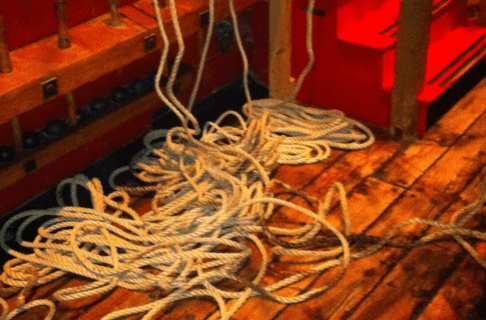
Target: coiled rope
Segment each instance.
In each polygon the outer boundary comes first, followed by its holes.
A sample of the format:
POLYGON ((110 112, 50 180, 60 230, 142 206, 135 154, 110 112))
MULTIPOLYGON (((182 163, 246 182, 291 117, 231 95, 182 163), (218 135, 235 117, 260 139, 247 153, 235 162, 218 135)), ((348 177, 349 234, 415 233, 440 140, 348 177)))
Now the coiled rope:
MULTIPOLYGON (((142 319, 150 319, 172 302, 193 297, 210 296, 216 301, 222 319, 230 319, 250 297, 259 297, 280 303, 301 303, 325 292, 342 278, 350 262, 374 254, 384 246, 412 247, 451 237, 460 243, 485 267, 484 263, 465 238, 486 240, 484 233, 464 228, 465 224, 481 211, 484 204, 485 182, 482 188, 480 201, 455 213, 449 225, 417 219, 398 224, 383 238, 374 238, 363 248, 349 248, 353 238, 344 188, 340 183, 334 184, 322 201, 308 196, 281 182, 271 179, 271 173, 282 163, 299 164, 321 161, 328 156, 331 147, 354 150, 367 147, 373 143, 373 136, 367 128, 337 112, 304 108, 291 103, 313 63, 311 36, 312 20, 308 14, 307 46, 310 58, 308 66, 299 79, 292 95, 285 101, 272 100, 252 101, 246 81, 248 65, 239 33, 235 27, 236 39, 243 59, 245 88, 248 101, 244 108, 247 120, 234 112, 228 112, 215 122, 206 124, 201 130, 197 121, 190 112, 202 74, 210 35, 208 34, 188 110, 175 97, 172 89, 184 50, 176 9, 175 0, 168 0, 179 49, 164 96, 158 84, 167 58, 169 43, 160 14, 158 0, 153 0, 164 44, 161 61, 156 78, 156 92, 181 120, 182 127, 150 133, 145 140, 146 150, 136 157, 134 173, 145 185, 139 188, 118 187, 117 191, 105 196, 100 181, 78 176, 66 181, 57 188, 58 208, 25 212, 10 219, 0 230, 0 246, 15 258, 6 264, 0 279, 6 286, 0 289, 1 318, 9 320, 31 308, 46 306, 50 309, 45 319, 53 319, 56 304, 46 299, 24 303, 31 289, 69 274, 76 274, 92 280, 89 284, 57 291, 53 296, 56 301, 69 301, 106 293, 118 287, 140 291, 162 290, 167 293, 161 299, 142 305, 110 313, 102 319, 115 319, 135 314, 144 314, 142 319), (272 283, 264 283, 263 279, 277 256, 318 258, 319 262, 303 270, 292 272, 272 283), (331 269, 338 268, 336 276, 325 285, 293 296, 279 295, 279 290, 331 269), (401 228, 411 224, 419 224, 436 227, 440 230, 411 243, 398 243, 395 239, 401 228), (309 222, 303 225, 282 225, 275 222, 274 216, 280 207, 291 208, 290 216, 297 212, 309 218, 309 222), (147 191, 154 192, 151 211, 141 216, 129 205, 132 195, 147 191), (275 184, 315 204, 314 211, 275 197, 272 191, 275 184), (341 206, 340 216, 344 226, 341 231, 326 220, 326 216, 334 205, 335 197, 341 206), (12 249, 6 242, 7 232, 18 224, 15 242, 34 251, 27 255, 12 249), (40 225, 36 238, 31 242, 24 240, 24 234, 30 224, 47 217, 52 217, 40 225), (257 270, 250 279, 241 275, 254 256, 259 256, 257 270), (91 204, 82 206, 77 194, 84 188, 91 195, 91 204), (10 311, 4 298, 18 293, 17 308, 10 311), (229 116, 235 117, 240 125, 234 127, 222 127, 221 122, 229 116), (223 289, 221 281, 233 281, 240 284, 232 290, 223 289), (64 200, 62 191, 67 185, 71 189, 69 202, 64 200)), ((214 21, 214 1, 210 1, 210 34, 214 21)), ((237 25, 233 2, 229 0, 233 22, 237 25)), ((310 0, 308 13, 313 11, 314 0, 310 0)))

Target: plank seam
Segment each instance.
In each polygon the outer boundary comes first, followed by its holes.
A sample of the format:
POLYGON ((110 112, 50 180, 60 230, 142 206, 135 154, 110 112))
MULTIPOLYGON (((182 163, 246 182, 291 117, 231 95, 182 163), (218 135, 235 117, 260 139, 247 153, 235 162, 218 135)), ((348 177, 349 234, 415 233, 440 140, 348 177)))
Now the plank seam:
POLYGON ((422 300, 424 301, 419 302, 412 311, 411 316, 408 320, 416 320, 420 317, 427 307, 443 286, 454 274, 456 270, 468 256, 464 250, 454 256, 454 260, 442 274, 440 279, 430 292, 432 293, 422 300))
MULTIPOLYGON (((486 108, 482 113, 477 116, 475 120, 473 120, 469 126, 461 133, 456 134, 457 136, 449 146, 443 146, 448 148, 446 152, 449 151, 449 148, 456 144, 470 129, 475 123, 479 121, 479 119, 486 115, 486 108)), ((427 141, 437 143, 440 147, 441 143, 437 141, 432 138, 427 137, 422 140, 423 141, 427 141)), ((461 102, 465 97, 458 101, 461 102)))
MULTIPOLYGON (((415 186, 430 169, 435 166, 438 161, 463 137, 465 136, 470 129, 486 113, 486 109, 482 114, 475 119, 457 138, 420 176, 415 179, 409 187, 395 186, 405 190, 397 196, 395 200, 390 203, 377 218, 366 227, 362 233, 363 234, 369 231, 386 212, 388 212, 415 186)), ((392 264, 388 266, 387 271, 378 281, 368 293, 355 305, 343 315, 343 320, 348 319, 360 306, 383 282, 383 281, 392 271, 408 254, 409 250, 402 252, 392 264)), ((383 170, 394 158, 403 153, 411 144, 406 145, 402 144, 389 159, 385 160, 374 172, 361 181, 371 178, 376 179, 385 183, 389 183, 379 178, 379 172, 383 170)), ((458 199, 456 197, 452 197, 445 207, 441 209, 438 215, 433 219, 435 220, 444 214, 458 199)), ((486 165, 486 164, 482 164, 477 171, 472 174, 473 177, 477 177, 486 165)), ((289 307, 285 306, 271 319, 275 320, 289 307)), ((467 183, 464 187, 459 190, 456 194, 460 194, 472 183, 472 179, 471 182, 467 183)), ((299 291, 301 292, 306 290, 313 285, 320 278, 317 278, 304 289, 299 291)), ((421 234, 427 233, 428 228, 421 232, 421 234)), ((349 192, 352 193, 356 186, 349 192)))
MULTIPOLYGON (((411 250, 403 250, 404 252, 391 264, 387 270, 379 280, 367 294, 352 308, 345 315, 342 320, 345 320, 352 316, 352 315, 359 307, 379 286, 383 284, 383 281, 403 259, 408 255, 411 250)), ((451 199, 445 207, 441 209, 437 215, 433 219, 434 221, 438 219, 459 200, 455 197, 451 197, 451 199)), ((486 162, 485 164, 481 165, 478 170, 472 174, 473 179, 457 192, 456 194, 460 194, 473 182, 474 178, 478 177, 486 166, 486 162)), ((363 233, 364 233, 372 227, 379 218, 394 206, 398 201, 393 201, 374 222, 367 227, 363 233)), ((420 237, 424 235, 430 228, 427 228, 420 233, 420 237)), ((401 194, 398 198, 402 198, 408 191, 408 190, 401 194)), ((425 304, 424 311, 426 307, 425 304)))

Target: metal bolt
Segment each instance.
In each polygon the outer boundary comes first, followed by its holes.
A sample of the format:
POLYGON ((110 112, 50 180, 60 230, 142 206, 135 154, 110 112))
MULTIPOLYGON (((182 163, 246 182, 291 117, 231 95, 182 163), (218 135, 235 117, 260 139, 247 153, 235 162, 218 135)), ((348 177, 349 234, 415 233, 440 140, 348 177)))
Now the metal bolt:
POLYGON ((58 88, 57 79, 55 78, 53 78, 46 81, 41 84, 42 86, 43 97, 44 99, 48 99, 58 94, 58 88))
POLYGON ((143 45, 144 45, 144 50, 145 52, 149 52, 155 49, 156 47, 156 36, 155 34, 151 34, 151 35, 145 37, 143 45))

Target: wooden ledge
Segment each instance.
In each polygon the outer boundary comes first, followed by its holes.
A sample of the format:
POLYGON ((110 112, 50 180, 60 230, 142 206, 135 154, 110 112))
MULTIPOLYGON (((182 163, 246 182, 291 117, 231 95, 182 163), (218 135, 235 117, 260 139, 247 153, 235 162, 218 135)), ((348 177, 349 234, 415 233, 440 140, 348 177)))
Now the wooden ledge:
MULTIPOLYGON (((112 28, 107 25, 109 14, 104 15, 70 29, 72 48, 63 50, 57 47, 57 35, 49 37, 10 53, 14 72, 0 75, 0 124, 7 122, 11 119, 46 102, 42 95, 41 83, 56 76, 58 83, 58 95, 63 95, 106 74, 114 71, 145 56, 143 41, 145 37, 151 34, 156 34, 156 48, 151 51, 162 48, 162 41, 160 37, 157 24, 153 16, 155 12, 150 1, 142 0, 132 5, 120 9, 122 15, 122 27, 112 28)), ((199 1, 184 0, 178 4, 178 13, 183 37, 187 37, 200 29, 199 15, 208 8, 199 1)), ((163 18, 167 20, 166 29, 171 42, 175 41, 174 29, 170 24, 168 7, 161 10, 163 18)), ((216 19, 225 17, 226 1, 218 0, 216 4, 216 19)), ((240 11, 261 0, 245 0, 237 2, 236 10, 240 11)))

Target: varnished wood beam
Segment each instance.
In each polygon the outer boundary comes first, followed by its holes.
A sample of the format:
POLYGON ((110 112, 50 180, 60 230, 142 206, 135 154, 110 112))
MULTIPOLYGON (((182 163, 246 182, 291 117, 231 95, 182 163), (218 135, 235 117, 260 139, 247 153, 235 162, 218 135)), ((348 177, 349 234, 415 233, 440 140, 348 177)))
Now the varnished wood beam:
POLYGON ((22 143, 22 133, 20 124, 19 119, 18 117, 13 117, 15 118, 10 119, 10 123, 12 135, 12 143, 15 150, 17 154, 21 152, 23 148, 22 143))
POLYGON ((392 135, 401 140, 412 140, 416 137, 419 103, 417 99, 418 95, 424 90, 427 53, 429 43, 432 12, 432 0, 408 0, 400 2, 400 8, 399 27, 396 51, 395 74, 395 80, 392 93, 391 124, 390 128, 392 135))
POLYGON ((291 70, 291 0, 270 0, 270 4, 269 24, 270 28, 269 37, 270 44, 269 65, 269 82, 270 98, 284 99, 292 92, 291 70))
MULTIPOLYGON (((141 0, 128 7, 120 8, 120 12, 128 18, 123 19, 123 28, 112 28, 107 26, 106 22, 109 18, 109 13, 71 28, 73 50, 56 50, 58 40, 56 36, 51 36, 34 43, 11 52, 10 56, 15 63, 15 73, 0 75, 0 124, 7 122, 13 118, 46 102, 39 93, 42 84, 46 80, 46 75, 55 75, 58 81, 58 94, 63 95, 81 86, 146 56, 143 46, 143 41, 146 36, 156 32, 157 36, 156 45, 158 49, 163 46, 163 42, 159 34, 157 22, 151 18, 155 12, 150 0, 141 0), (42 57, 43 63, 39 64, 37 59, 31 57, 42 57)), ((182 31, 184 37, 188 37, 199 30, 199 15, 207 9, 202 5, 196 4, 192 7, 185 6, 178 12, 182 31)), ((169 39, 172 43, 176 38, 169 18, 170 14, 167 8, 161 10, 167 29, 169 39)), ((227 0, 216 0, 217 5, 215 15, 216 19, 223 19, 227 13, 227 0)), ((234 4, 237 12, 258 3, 262 0, 240 0, 234 4)))
POLYGON ((10 73, 12 70, 12 66, 6 41, 5 30, 4 20, 2 15, 0 15, 0 73, 10 73))
POLYGON ((77 123, 76 109, 76 105, 74 96, 73 92, 68 92, 66 95, 68 110, 67 109, 68 118, 69 122, 74 125, 77 123))
POLYGON ((64 49, 70 48, 71 46, 69 35, 69 30, 67 22, 67 9, 66 0, 55 0, 54 4, 56 13, 58 20, 58 44, 59 48, 64 49))

